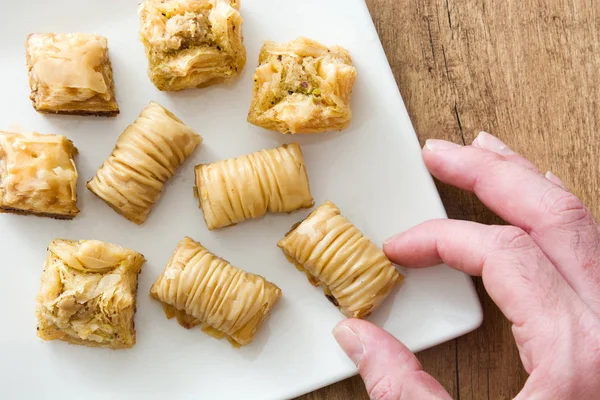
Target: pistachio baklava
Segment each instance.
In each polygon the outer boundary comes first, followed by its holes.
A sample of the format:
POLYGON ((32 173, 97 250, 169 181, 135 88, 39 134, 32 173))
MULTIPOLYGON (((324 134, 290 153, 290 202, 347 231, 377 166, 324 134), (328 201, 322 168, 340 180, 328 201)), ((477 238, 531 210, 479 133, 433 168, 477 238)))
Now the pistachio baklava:
POLYGON ((340 46, 327 47, 313 40, 301 37, 293 41, 285 43, 266 42, 262 47, 259 57, 259 65, 255 72, 253 96, 248 116, 248 122, 261 127, 285 133, 313 133, 345 129, 351 121, 350 101, 356 74, 349 52, 340 46))
POLYGON ((239 12, 239 1, 233 0, 146 0, 138 7, 141 20, 140 36, 144 46, 149 65, 148 73, 151 80, 159 90, 173 91, 196 87, 203 87, 228 80, 240 74, 246 62, 246 51, 243 44, 242 27, 242 19, 239 12))
POLYGON ((46 260, 42 275, 40 288, 37 298, 37 332, 39 337, 45 340, 62 340, 70 343, 92 347, 104 347, 114 349, 130 348, 136 343, 134 320, 138 275, 145 260, 141 254, 114 244, 93 240, 72 241, 58 239, 51 242, 48 247, 46 260))

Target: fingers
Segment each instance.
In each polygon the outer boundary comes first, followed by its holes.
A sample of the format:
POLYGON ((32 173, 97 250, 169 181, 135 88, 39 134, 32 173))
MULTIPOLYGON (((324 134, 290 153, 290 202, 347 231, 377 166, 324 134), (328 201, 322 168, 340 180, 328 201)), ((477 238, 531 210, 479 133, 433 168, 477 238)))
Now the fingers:
POLYGON ((513 331, 524 365, 528 371, 544 362, 555 360, 556 337, 568 338, 568 332, 574 318, 585 313, 592 314, 529 235, 519 228, 512 226, 488 226, 466 221, 444 220, 434 220, 426 222, 392 238, 384 243, 384 252, 393 262, 409 267, 426 267, 444 262, 454 268, 475 275, 481 275, 487 292, 503 313, 513 324, 513 331))
POLYGON ((340 346, 352 361, 358 366, 359 372, 366 386, 369 395, 372 400, 409 400, 416 399, 429 400, 452 399, 434 378, 422 371, 421 367, 417 359, 405 346, 392 336, 380 328, 366 321, 354 319, 349 319, 338 324, 333 331, 334 336, 340 346))
POLYGON ((423 154, 426 165, 434 176, 444 182, 474 192, 483 203, 508 222, 528 232, 565 278, 587 304, 598 312, 600 308, 600 260, 600 233, 596 222, 589 211, 577 197, 556 183, 553 177, 548 179, 514 159, 507 159, 510 151, 498 144, 498 139, 491 140, 488 135, 481 135, 477 141, 480 148, 469 146, 446 149, 436 141, 426 144, 423 154))
POLYGON ((448 220, 431 220, 415 227, 386 241, 383 250, 393 262, 408 267, 426 267, 443 263, 469 274, 482 276, 484 284, 490 296, 508 319, 518 326, 525 325, 531 328, 530 332, 543 333, 539 330, 551 329, 559 322, 558 314, 564 311, 564 307, 561 303, 575 294, 531 237, 522 230, 513 226, 489 226, 466 221, 448 220))

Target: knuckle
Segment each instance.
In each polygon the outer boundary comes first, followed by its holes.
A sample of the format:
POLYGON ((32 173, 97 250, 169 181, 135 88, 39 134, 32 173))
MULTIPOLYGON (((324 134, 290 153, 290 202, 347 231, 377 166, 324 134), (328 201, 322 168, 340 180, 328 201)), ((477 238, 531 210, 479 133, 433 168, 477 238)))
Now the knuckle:
POLYGON ((389 375, 383 375, 383 376, 376 378, 369 387, 368 394, 371 400, 398 400, 394 396, 393 383, 389 375))
POLYGON ((492 244, 494 248, 501 250, 513 250, 532 248, 534 245, 533 239, 522 229, 514 226, 498 226, 496 227, 490 227, 492 230, 492 244))
POLYGON ((547 190, 542 199, 541 209, 546 212, 554 218, 556 223, 563 225, 567 225, 583 223, 590 223, 594 221, 588 209, 578 197, 572 193, 564 190, 558 187, 552 187, 547 190))

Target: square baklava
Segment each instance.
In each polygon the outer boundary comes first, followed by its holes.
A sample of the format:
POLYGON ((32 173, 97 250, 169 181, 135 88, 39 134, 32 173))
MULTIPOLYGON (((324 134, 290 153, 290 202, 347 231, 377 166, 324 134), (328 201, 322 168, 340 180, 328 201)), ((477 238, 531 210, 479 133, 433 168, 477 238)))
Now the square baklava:
POLYGON ((58 34, 48 33, 35 33, 29 35, 26 42, 26 55, 31 92, 30 97, 36 110, 40 112, 65 114, 86 115, 113 116, 119 113, 119 108, 115 99, 112 69, 108 53, 108 42, 106 38, 98 35, 79 33, 58 34))
POLYGON ((261 127, 285 133, 313 133, 336 130, 342 130, 347 127, 351 120, 350 101, 356 74, 350 55, 343 47, 335 46, 329 48, 313 40, 302 37, 287 43, 265 42, 259 56, 259 64, 254 76, 254 92, 248 116, 248 122, 261 127))
POLYGON ((49 246, 38 295, 36 312, 38 322, 37 331, 39 337, 45 340, 62 340, 70 343, 94 347, 105 347, 114 349, 131 348, 136 342, 134 320, 138 275, 145 260, 141 254, 114 244, 94 240, 72 241, 58 239, 51 242, 49 246))
POLYGON ((22 214, 32 214, 60 219, 71 219, 78 215, 76 186, 78 176, 74 160, 77 151, 72 142, 62 135, 44 135, 36 133, 16 133, 0 131, 0 212, 8 212, 22 214))
POLYGON ((196 87, 202 87, 221 82, 239 75, 245 64, 246 56, 242 33, 242 19, 239 12, 239 1, 233 0, 146 0, 140 5, 139 12, 141 20, 140 34, 149 63, 148 73, 151 80, 159 90, 173 91, 196 87))

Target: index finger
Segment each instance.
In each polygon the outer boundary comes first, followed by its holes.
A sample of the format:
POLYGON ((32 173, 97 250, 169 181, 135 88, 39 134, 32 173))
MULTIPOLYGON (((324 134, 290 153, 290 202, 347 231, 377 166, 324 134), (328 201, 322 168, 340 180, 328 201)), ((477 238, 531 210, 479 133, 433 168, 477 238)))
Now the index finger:
MULTIPOLYGON (((506 317, 518 326, 529 325, 533 331, 545 330, 557 324, 568 303, 567 299, 576 297, 572 290, 538 246, 524 231, 513 226, 489 226, 466 221, 448 220, 432 220, 419 225, 386 241, 383 250, 391 260, 400 265, 415 268, 427 267, 445 263, 451 267, 469 274, 482 276, 485 287, 490 296, 506 317)), ((547 337, 540 332, 540 337, 547 337)))
POLYGON ((525 230, 540 247, 582 299, 596 312, 600 312, 600 270, 599 266, 600 252, 600 235, 598 226, 588 210, 576 196, 532 170, 509 160, 501 154, 481 148, 456 146, 439 151, 434 147, 426 145, 423 151, 424 160, 431 173, 441 181, 475 193, 484 204, 506 221, 525 230))

